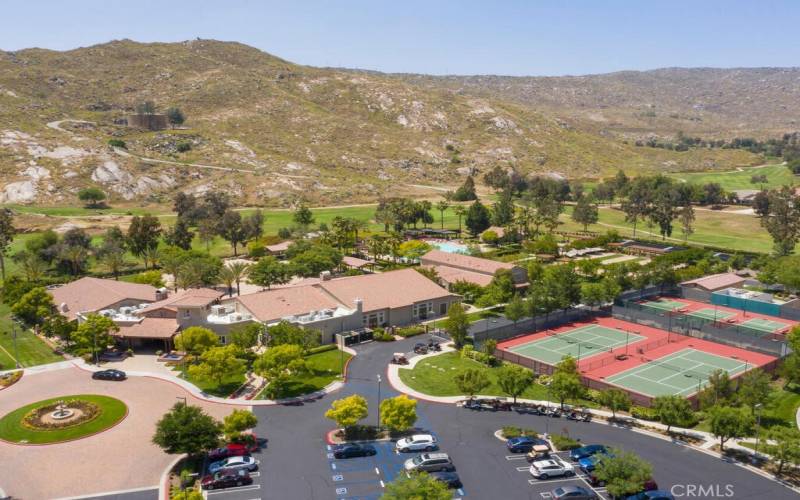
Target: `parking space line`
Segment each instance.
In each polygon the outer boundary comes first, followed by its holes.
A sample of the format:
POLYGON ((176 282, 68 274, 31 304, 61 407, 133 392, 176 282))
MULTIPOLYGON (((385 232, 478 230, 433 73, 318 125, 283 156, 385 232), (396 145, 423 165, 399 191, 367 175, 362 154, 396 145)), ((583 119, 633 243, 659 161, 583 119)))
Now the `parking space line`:
POLYGON ((385 488, 385 484, 383 480, 380 480, 379 482, 381 486, 381 488, 385 488))
POLYGON ((527 459, 527 455, 523 454, 521 455, 513 455, 505 456, 505 459, 509 461, 527 459))
POLYGON ((376 475, 380 475, 380 471, 378 467, 375 467, 375 470, 374 468, 376 475))
POLYGON ((332 469, 335 470, 337 469, 337 465, 334 463, 332 463, 330 464, 332 469))
POLYGON ((574 481, 579 478, 576 476, 571 476, 573 477, 558 479, 528 479, 529 484, 547 484, 563 482, 574 481))
POLYGON ((261 485, 257 484, 255 485, 243 486, 239 487, 227 488, 223 490, 213 491, 207 491, 205 496, 219 495, 233 492, 257 490, 261 488, 261 485))
POLYGON ((522 472, 528 472, 530 469, 530 467, 516 467, 516 470, 522 472))

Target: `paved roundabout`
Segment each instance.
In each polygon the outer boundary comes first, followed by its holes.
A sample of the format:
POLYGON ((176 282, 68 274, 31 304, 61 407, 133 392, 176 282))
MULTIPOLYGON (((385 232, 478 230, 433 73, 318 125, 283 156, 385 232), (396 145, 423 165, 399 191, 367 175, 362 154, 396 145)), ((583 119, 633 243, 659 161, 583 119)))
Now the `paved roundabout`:
MULTIPOLYGON (((716 456, 661 439, 604 424, 576 422, 505 412, 489 413, 473 412, 448 404, 420 401, 418 426, 437 435, 443 451, 451 455, 465 486, 454 492, 454 498, 497 499, 542 499, 555 485, 584 484, 580 478, 542 483, 531 479, 524 461, 509 454, 493 432, 506 425, 532 428, 540 432, 566 432, 585 443, 602 443, 633 451, 653 464, 655 480, 665 489, 675 486, 676 498, 788 499, 799 496, 783 485, 716 456)), ((341 390, 312 401, 297 404, 253 407, 259 418, 258 435, 269 439, 269 446, 255 456, 261 463, 254 485, 207 493, 211 500, 379 499, 385 484, 398 473, 405 457, 394 454, 389 443, 379 444, 376 457, 343 461, 330 458, 325 437, 334 425, 322 416, 332 400, 357 392, 368 399, 371 412, 366 423, 377 423, 378 400, 398 394, 386 381, 387 363, 393 352, 409 351, 417 340, 411 339, 387 344, 371 343, 356 347, 358 354, 349 365, 347 382, 341 390)), ((121 385, 108 385, 107 393, 124 400, 131 408, 130 415, 119 425, 99 435, 62 445, 26 448, 22 454, 19 446, 0 443, 0 463, 20 463, 21 474, 0 480, 11 495, 16 493, 13 487, 31 483, 54 483, 65 487, 57 495, 53 486, 35 485, 19 498, 51 498, 153 485, 172 459, 149 443, 155 421, 174 403, 175 397, 186 394, 171 383, 134 376, 121 385), (86 478, 92 478, 92 491, 86 491, 86 478)), ((48 389, 45 382, 84 385, 87 375, 71 369, 67 378, 62 374, 30 385, 39 375, 0 398, 0 415, 9 411, 6 396, 14 394, 17 404, 58 396, 59 389, 48 389)), ((154 489, 101 496, 107 499, 143 500, 158 498, 154 489)), ((228 413, 232 407, 189 399, 219 418, 228 413)))

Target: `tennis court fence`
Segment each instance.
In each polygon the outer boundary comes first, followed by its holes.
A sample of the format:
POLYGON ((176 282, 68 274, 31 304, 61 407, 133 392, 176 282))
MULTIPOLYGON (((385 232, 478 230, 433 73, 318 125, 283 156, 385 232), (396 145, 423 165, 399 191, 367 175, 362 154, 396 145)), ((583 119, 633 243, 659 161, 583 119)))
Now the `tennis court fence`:
POLYGON ((658 311, 631 300, 616 302, 612 309, 612 314, 615 318, 661 329, 676 334, 710 341, 782 358, 790 352, 783 335, 768 333, 741 325, 705 319, 678 312, 664 311, 658 311))
POLYGON ((636 344, 628 346, 619 346, 609 351, 615 355, 611 356, 604 356, 600 359, 589 361, 585 361, 580 363, 582 371, 590 371, 619 362, 617 356, 623 355, 632 356, 641 356, 660 347, 668 344, 670 340, 669 337, 663 337, 641 344, 636 344))
POLYGON ((586 309, 577 309, 573 308, 531 318, 527 318, 514 322, 504 317, 488 318, 472 323, 468 330, 468 336, 472 338, 476 347, 480 347, 487 339, 493 339, 499 342, 523 335, 535 333, 543 330, 556 328, 572 322, 586 320, 592 313, 586 309))

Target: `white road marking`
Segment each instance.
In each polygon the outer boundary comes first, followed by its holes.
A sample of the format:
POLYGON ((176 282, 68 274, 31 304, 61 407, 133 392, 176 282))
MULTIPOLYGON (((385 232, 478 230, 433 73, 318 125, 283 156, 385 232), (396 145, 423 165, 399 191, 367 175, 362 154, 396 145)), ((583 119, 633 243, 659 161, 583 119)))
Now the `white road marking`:
POLYGON ((334 471, 335 470, 337 469, 337 465, 335 463, 331 463, 331 467, 334 471))
POLYGON ((243 486, 239 487, 226 488, 221 490, 208 491, 206 492, 207 496, 217 495, 224 494, 236 491, 246 491, 257 490, 261 488, 261 485, 256 484, 256 485, 243 486))
POLYGON ((524 455, 515 455, 505 456, 505 459, 509 461, 516 460, 520 460, 525 459, 528 457, 527 456, 523 454, 524 455))
POLYGON ((385 488, 385 485, 383 480, 378 481, 380 482, 381 488, 385 488))
POLYGON ((579 476, 575 476, 566 478, 558 479, 528 479, 529 484, 546 484, 564 482, 573 481, 581 479, 579 476))
POLYGON ((380 472, 378 467, 375 467, 375 470, 374 468, 376 475, 380 475, 380 472))
POLYGON ((516 470, 522 472, 526 472, 530 470, 530 467, 517 467, 516 470))

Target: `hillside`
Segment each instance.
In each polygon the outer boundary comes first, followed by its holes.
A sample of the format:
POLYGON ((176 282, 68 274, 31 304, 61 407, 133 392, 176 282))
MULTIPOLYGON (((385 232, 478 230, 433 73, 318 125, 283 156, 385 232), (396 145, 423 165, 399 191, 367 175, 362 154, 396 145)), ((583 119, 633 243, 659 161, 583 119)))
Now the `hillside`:
POLYGON ((437 86, 414 84, 392 76, 299 66, 239 43, 199 40, 180 43, 143 44, 125 40, 63 52, 35 49, 0 54, 0 202, 55 204, 75 203, 75 192, 86 185, 99 185, 112 195, 112 202, 164 204, 178 188, 200 193, 211 188, 225 189, 241 203, 283 207, 302 197, 315 204, 357 203, 397 194, 440 194, 442 187, 458 185, 466 174, 510 163, 527 172, 554 173, 583 178, 603 176, 622 168, 630 172, 724 169, 761 162, 758 157, 742 151, 691 151, 683 153, 636 147, 507 96, 472 96, 437 86), (173 131, 145 132, 114 124, 146 99, 155 102, 160 111, 178 105, 188 117, 185 126, 173 131), (127 150, 107 146, 111 138, 125 140, 127 150), (178 143, 190 143, 191 151, 177 152, 178 143))
POLYGON ((445 88, 460 94, 507 100, 578 120, 587 130, 617 132, 624 136, 639 137, 652 133, 671 136, 678 131, 710 137, 727 139, 737 136, 773 137, 800 129, 800 68, 746 68, 724 69, 702 68, 665 68, 649 71, 628 71, 596 75, 552 77, 513 77, 489 75, 432 77, 427 75, 393 75, 401 80, 430 88, 445 88))

